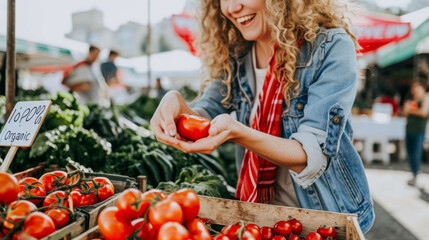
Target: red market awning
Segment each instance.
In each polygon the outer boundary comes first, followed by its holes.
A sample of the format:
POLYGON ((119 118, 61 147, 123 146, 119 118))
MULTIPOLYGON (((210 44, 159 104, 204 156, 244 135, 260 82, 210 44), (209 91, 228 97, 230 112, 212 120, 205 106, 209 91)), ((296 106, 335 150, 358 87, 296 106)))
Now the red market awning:
POLYGON ((356 34, 358 42, 363 49, 359 52, 366 53, 371 52, 376 50, 381 47, 392 42, 397 42, 408 37, 411 32, 411 28, 410 23, 402 22, 394 16, 388 16, 376 14, 360 14, 352 19, 352 23, 356 30, 356 34))
POLYGON ((179 37, 186 43, 190 51, 193 55, 196 55, 196 51, 195 44, 194 42, 196 38, 197 28, 197 23, 193 16, 187 13, 183 13, 179 15, 172 15, 171 20, 172 25, 174 30, 179 37))

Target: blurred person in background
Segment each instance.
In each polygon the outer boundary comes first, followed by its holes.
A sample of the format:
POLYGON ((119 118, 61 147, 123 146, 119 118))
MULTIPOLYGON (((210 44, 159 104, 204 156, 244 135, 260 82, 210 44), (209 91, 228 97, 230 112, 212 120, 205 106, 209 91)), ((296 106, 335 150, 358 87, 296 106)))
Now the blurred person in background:
POLYGON ((425 134, 429 111, 429 95, 426 91, 426 88, 424 84, 420 82, 414 82, 411 86, 410 91, 412 98, 411 100, 407 100, 404 104, 403 111, 403 115, 407 117, 406 130, 406 136, 405 140, 407 155, 407 157, 413 176, 407 183, 412 186, 416 186, 416 181, 418 173, 419 173, 422 160, 423 146, 425 134))
POLYGON ((100 69, 103 76, 107 84, 110 86, 116 83, 119 83, 119 80, 117 74, 117 67, 115 63, 115 59, 119 56, 119 53, 113 50, 111 50, 108 57, 108 60, 100 65, 100 69))
POLYGON ((96 73, 95 69, 92 68, 94 63, 97 61, 100 52, 100 48, 92 45, 89 48, 87 58, 75 64, 70 71, 65 71, 62 83, 66 86, 72 90, 77 93, 79 102, 86 104, 91 103, 104 105, 108 98, 107 85, 96 73))
POLYGON ((186 152, 210 153, 223 142, 230 141, 237 143, 236 164, 240 172, 235 197, 243 201, 266 203, 296 207, 357 214, 362 231, 367 233, 373 224, 375 215, 362 161, 353 145, 350 121, 351 109, 356 96, 357 64, 356 50, 358 43, 345 16, 349 11, 348 2, 332 0, 288 0, 201 0, 199 49, 207 75, 202 84, 205 93, 190 107, 178 91, 169 91, 163 98, 151 120, 151 126, 158 140, 186 152), (181 138, 177 132, 175 121, 182 113, 202 116, 211 120, 209 135, 194 142, 181 138), (233 112, 237 113, 237 121, 229 115, 233 112))
POLYGON ((167 92, 167 90, 163 88, 161 80, 162 79, 158 77, 156 80, 156 84, 155 87, 157 95, 157 98, 162 98, 167 92))

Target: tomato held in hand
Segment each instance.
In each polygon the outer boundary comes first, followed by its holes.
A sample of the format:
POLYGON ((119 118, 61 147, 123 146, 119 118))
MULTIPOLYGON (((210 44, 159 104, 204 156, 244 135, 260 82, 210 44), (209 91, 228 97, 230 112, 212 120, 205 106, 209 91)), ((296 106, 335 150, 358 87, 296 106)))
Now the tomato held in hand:
POLYGON ((273 229, 275 234, 280 235, 281 235, 287 238, 290 234, 291 234, 292 230, 291 224, 287 221, 280 221, 275 224, 273 229))
POLYGON ((167 222, 161 226, 157 236, 157 240, 173 240, 171 239, 178 240, 189 240, 190 236, 189 232, 188 231, 184 226, 177 222, 167 222))
POLYGON ((317 231, 317 233, 319 233, 322 237, 324 239, 328 239, 326 238, 330 237, 334 240, 338 237, 337 236, 336 232, 334 228, 330 226, 331 227, 319 227, 317 231))
POLYGON ((14 201, 16 201, 19 191, 18 182, 16 178, 12 175, 7 173, 0 173, 0 203, 3 203, 8 204, 14 201))
POLYGON ((273 229, 269 227, 268 227, 265 226, 260 229, 261 237, 262 240, 271 240, 273 237, 274 236, 273 229))
POLYGON ((176 202, 181 206, 183 213, 183 219, 186 223, 190 222, 197 217, 200 207, 200 205, 198 197, 196 193, 190 189, 181 189, 169 195, 168 198, 176 202))
POLYGON ((148 214, 148 218, 149 222, 153 225, 154 228, 158 230, 164 223, 169 222, 176 222, 181 223, 183 219, 183 213, 181 208, 179 204, 169 199, 165 199, 157 203, 152 207, 149 210, 148 214))
POLYGON ((133 227, 130 220, 125 220, 117 217, 116 215, 118 211, 117 207, 108 207, 101 212, 98 218, 98 224, 100 232, 106 240, 124 240, 131 235, 133 231, 133 227))
POLYGON ((50 217, 43 213, 39 212, 32 212, 27 218, 24 222, 24 232, 28 235, 34 237, 38 239, 41 239, 45 237, 54 232, 55 232, 55 227, 54 223, 50 217))
POLYGON ((44 187, 42 183, 35 178, 31 177, 29 177, 22 179, 19 183, 19 193, 18 195, 19 197, 30 201, 37 205, 38 203, 42 201, 42 199, 30 198, 33 197, 42 197, 46 196, 46 192, 44 187))
POLYGON ((54 171, 52 172, 46 173, 39 178, 39 181, 44 185, 46 192, 49 192, 57 188, 59 188, 65 186, 65 185, 70 183, 70 180, 66 177, 67 173, 63 171, 54 171))
POLYGON ((189 140, 195 141, 202 138, 209 136, 210 120, 206 119, 206 118, 194 115, 182 114, 181 114, 178 119, 176 124, 179 135, 189 140))
POLYGON ((314 232, 310 232, 305 239, 306 240, 322 240, 322 236, 318 233, 314 232))
POLYGON ((300 235, 302 231, 303 227, 300 221, 299 221, 295 219, 290 219, 289 222, 291 224, 292 232, 293 234, 300 235))
POLYGON ((194 240, 211 240, 212 238, 209 231, 205 225, 204 223, 197 219, 195 219, 191 221, 186 225, 191 235, 191 238, 194 240))

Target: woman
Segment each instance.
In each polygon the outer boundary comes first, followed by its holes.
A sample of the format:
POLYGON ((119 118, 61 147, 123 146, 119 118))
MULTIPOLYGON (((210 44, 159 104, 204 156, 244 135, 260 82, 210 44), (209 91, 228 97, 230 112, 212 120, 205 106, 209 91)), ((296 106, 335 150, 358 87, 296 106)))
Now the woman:
POLYGON ((200 50, 208 78, 202 86, 206 87, 203 96, 190 108, 178 92, 169 92, 162 100, 151 121, 151 125, 158 140, 187 152, 209 153, 225 141, 238 143, 236 158, 240 172, 237 187, 236 197, 244 201, 271 203, 306 208, 358 214, 362 231, 367 232, 374 222, 373 207, 361 159, 353 146, 349 117, 356 91, 357 66, 355 53, 356 41, 344 19, 345 6, 330 0, 309 0, 305 1, 291 0, 202 0, 200 50), (175 119, 182 113, 199 115, 212 119, 208 137, 192 142, 181 140, 176 132, 175 119), (236 112, 238 120, 232 120, 230 112, 236 112))
POLYGON ((410 91, 413 99, 405 102, 403 111, 403 115, 407 117, 406 132, 406 138, 405 140, 408 159, 413 174, 413 178, 407 183, 412 186, 416 186, 417 175, 420 169, 422 159, 423 145, 427 122, 427 118, 429 113, 429 94, 426 93, 426 90, 423 84, 419 82, 416 82, 411 85, 410 91))

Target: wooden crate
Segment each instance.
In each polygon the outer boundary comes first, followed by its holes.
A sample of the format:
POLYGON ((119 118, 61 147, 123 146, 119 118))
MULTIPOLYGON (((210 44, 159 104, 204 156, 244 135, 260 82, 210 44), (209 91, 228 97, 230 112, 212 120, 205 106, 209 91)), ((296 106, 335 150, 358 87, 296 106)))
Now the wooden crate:
POLYGON ((279 221, 295 218, 303 224, 303 231, 301 236, 306 236, 309 232, 316 231, 321 225, 325 225, 334 227, 337 233, 338 240, 363 240, 365 239, 357 220, 357 215, 337 213, 323 211, 304 209, 265 204, 251 203, 203 196, 199 196, 200 204, 200 210, 198 216, 204 218, 210 219, 214 224, 227 225, 233 224, 242 219, 246 223, 254 223, 261 227, 266 226, 273 227, 279 221))
MULTIPOLYGON (((99 213, 106 208, 115 205, 120 193, 126 189, 139 187, 140 192, 141 191, 145 190, 146 184, 146 177, 138 177, 139 184, 137 184, 136 180, 127 176, 99 173, 85 173, 85 178, 106 177, 111 181, 115 188, 115 195, 103 201, 93 205, 74 208, 76 215, 75 221, 44 238, 44 240, 56 240, 63 239, 68 240, 74 238, 80 234, 97 225, 97 221, 99 213)), ((47 172, 58 170, 66 170, 64 169, 60 169, 55 166, 47 166, 43 164, 38 166, 13 175, 19 180, 20 180, 26 177, 33 177, 38 178, 42 175, 47 172)))
POLYGON ((100 227, 96 226, 78 236, 75 238, 73 239, 78 240, 89 240, 94 238, 98 238, 102 237, 101 232, 100 234, 99 228, 100 227))

